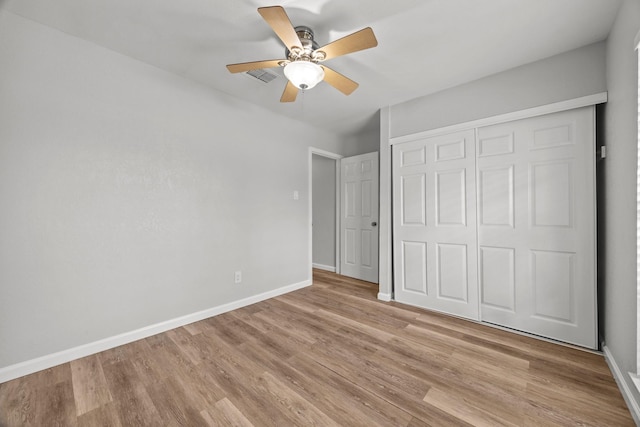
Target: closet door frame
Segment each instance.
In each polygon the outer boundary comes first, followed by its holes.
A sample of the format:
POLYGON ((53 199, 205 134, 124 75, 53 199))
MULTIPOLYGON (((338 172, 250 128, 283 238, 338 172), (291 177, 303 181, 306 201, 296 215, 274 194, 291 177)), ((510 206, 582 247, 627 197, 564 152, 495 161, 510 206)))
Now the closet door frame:
MULTIPOLYGON (((392 194, 393 183, 392 178, 393 172, 391 151, 394 145, 459 131, 475 129, 482 127, 564 111, 573 109, 601 104, 607 102, 607 92, 595 94, 542 106, 530 108, 468 122, 456 124, 403 136, 391 137, 390 126, 382 124, 381 129, 382 133, 381 140, 381 165, 381 171, 385 172, 381 177, 381 192, 380 196, 381 210, 388 210, 389 225, 384 228, 386 232, 381 238, 380 257, 380 263, 394 264, 396 255, 393 251, 393 247, 396 243, 393 228, 394 219, 392 213, 394 209, 392 194), (382 180, 388 180, 389 185, 382 185, 382 180)), ((394 290, 396 286, 394 275, 390 273, 381 277, 379 298, 383 300, 394 299, 394 290)), ((386 108, 381 111, 381 118, 389 120, 390 108, 386 108)))

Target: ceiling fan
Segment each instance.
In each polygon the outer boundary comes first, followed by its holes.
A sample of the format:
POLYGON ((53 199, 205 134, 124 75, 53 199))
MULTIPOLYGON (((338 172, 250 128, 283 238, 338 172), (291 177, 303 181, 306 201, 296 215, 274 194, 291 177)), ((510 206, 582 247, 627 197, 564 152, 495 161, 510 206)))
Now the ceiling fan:
POLYGON ((294 28, 284 9, 280 6, 258 7, 258 12, 270 26, 286 47, 285 53, 286 59, 267 60, 226 65, 231 74, 258 69, 284 67, 284 73, 288 80, 280 102, 294 102, 299 90, 305 90, 313 88, 316 84, 323 80, 346 95, 351 94, 359 84, 332 69, 318 63, 340 56, 377 46, 377 41, 372 29, 368 27, 320 47, 314 39, 314 32, 306 26, 298 26, 294 28))

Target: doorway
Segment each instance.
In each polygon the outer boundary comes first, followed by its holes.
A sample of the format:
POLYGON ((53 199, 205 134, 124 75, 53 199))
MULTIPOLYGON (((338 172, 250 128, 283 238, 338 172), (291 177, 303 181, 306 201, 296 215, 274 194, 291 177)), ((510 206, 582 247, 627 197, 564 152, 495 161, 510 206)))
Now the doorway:
MULTIPOLYGON (((318 268, 378 284, 378 232, 377 228, 378 214, 378 152, 344 158, 340 155, 309 147, 309 268, 318 268)), ((313 276, 310 270, 309 275, 311 281, 313 276)))
POLYGON ((310 196, 309 200, 310 240, 310 263, 311 267, 340 274, 339 219, 339 187, 340 155, 311 147, 309 151, 309 190, 310 196))

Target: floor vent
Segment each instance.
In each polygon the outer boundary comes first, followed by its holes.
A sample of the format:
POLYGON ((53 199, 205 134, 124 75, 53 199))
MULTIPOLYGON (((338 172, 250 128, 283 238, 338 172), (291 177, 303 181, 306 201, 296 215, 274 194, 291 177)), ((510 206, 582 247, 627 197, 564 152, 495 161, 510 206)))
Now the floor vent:
POLYGON ((251 70, 246 72, 246 74, 256 78, 257 79, 265 83, 269 83, 270 82, 278 77, 278 75, 272 72, 268 71, 264 69, 259 69, 255 70, 251 70))

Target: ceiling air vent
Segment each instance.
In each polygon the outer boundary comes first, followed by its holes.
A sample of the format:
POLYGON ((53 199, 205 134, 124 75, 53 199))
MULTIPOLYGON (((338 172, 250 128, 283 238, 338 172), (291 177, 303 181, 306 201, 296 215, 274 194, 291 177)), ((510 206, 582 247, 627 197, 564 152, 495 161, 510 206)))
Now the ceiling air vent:
POLYGON ((254 69, 256 70, 251 70, 246 72, 246 74, 256 78, 257 79, 265 83, 268 83, 272 81, 278 77, 278 75, 265 69, 254 69))

